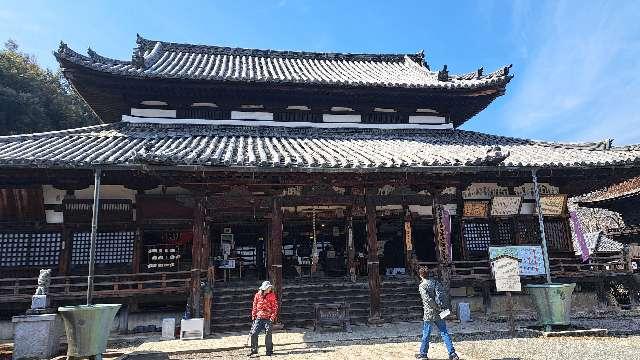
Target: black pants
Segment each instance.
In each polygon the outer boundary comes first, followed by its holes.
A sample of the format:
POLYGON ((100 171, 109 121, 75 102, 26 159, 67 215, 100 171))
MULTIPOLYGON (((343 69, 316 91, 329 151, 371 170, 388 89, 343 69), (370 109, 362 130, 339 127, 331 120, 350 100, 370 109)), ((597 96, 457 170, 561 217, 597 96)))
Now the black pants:
POLYGON ((266 337, 265 338, 266 353, 271 355, 273 351, 272 332, 272 322, 268 319, 256 319, 253 323, 250 333, 251 341, 251 351, 257 353, 258 349, 258 337, 261 331, 264 329, 266 337))

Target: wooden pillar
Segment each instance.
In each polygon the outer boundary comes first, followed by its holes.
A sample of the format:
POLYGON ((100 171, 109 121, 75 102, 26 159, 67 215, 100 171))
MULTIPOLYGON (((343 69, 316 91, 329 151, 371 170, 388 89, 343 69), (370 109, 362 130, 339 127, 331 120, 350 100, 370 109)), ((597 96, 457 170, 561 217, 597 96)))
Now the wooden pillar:
POLYGON ((208 246, 204 244, 209 243, 208 234, 208 228, 206 224, 206 210, 204 206, 203 199, 199 199, 194 208, 193 233, 192 252, 191 287, 191 294, 192 316, 195 318, 200 316, 201 291, 200 280, 201 271, 206 268, 208 256, 205 252, 208 246))
POLYGON ((282 279, 282 261, 283 221, 283 216, 280 201, 278 198, 274 198, 272 206, 271 223, 271 236, 269 240, 267 253, 268 275, 278 299, 280 305, 282 302, 282 290, 283 286, 282 279))
POLYGON ((204 335, 211 335, 211 327, 213 304, 213 290, 215 282, 215 270, 213 266, 209 266, 207 269, 207 286, 205 287, 204 298, 203 310, 204 324, 204 335))
POLYGON ((370 296, 370 310, 369 323, 381 322, 381 303, 380 294, 381 288, 380 281, 378 252, 376 214, 375 206, 372 202, 367 200, 366 205, 367 231, 368 253, 368 258, 367 265, 370 296))
MULTIPOLYGON (((139 273, 141 269, 140 268, 141 260, 143 255, 143 223, 144 215, 142 210, 140 206, 136 206, 136 221, 135 219, 136 227, 136 234, 134 239, 132 259, 132 273, 139 273)), ((137 195, 144 195, 144 190, 138 190, 137 195)), ((138 197, 136 195, 136 205, 139 204, 138 197)))
POLYGON ((353 235, 353 218, 349 214, 347 222, 346 234, 347 238, 347 253, 348 259, 347 259, 349 275, 352 282, 355 282, 357 277, 355 266, 355 247, 353 235))
POLYGON ((59 265, 58 271, 60 276, 69 275, 70 271, 71 258, 72 238, 73 233, 67 226, 63 226, 62 235, 62 245, 60 250, 59 265))

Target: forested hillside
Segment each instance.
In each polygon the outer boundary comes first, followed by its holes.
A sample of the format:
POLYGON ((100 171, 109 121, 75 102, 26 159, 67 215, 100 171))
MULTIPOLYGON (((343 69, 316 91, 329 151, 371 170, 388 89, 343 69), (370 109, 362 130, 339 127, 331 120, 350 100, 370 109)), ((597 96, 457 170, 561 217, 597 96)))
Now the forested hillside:
POLYGON ((8 135, 56 130, 86 126, 99 123, 98 119, 88 106, 63 77, 61 71, 52 72, 39 66, 33 56, 21 52, 17 44, 13 40, 8 40, 0 52, 0 135, 8 135))

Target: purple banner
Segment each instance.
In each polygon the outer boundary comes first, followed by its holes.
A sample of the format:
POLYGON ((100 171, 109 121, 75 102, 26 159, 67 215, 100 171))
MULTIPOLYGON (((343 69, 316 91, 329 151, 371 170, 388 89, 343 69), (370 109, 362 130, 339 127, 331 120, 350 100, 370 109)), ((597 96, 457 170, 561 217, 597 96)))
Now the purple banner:
POLYGON ((580 222, 575 211, 570 211, 570 218, 573 224, 574 230, 578 244, 580 248, 582 261, 585 262, 589 259, 590 253, 589 249, 586 243, 580 222))
POLYGON ((451 219, 450 214, 447 208, 443 206, 442 220, 443 222, 445 233, 445 239, 447 247, 448 253, 448 258, 451 262, 453 260, 452 255, 451 232, 451 219))

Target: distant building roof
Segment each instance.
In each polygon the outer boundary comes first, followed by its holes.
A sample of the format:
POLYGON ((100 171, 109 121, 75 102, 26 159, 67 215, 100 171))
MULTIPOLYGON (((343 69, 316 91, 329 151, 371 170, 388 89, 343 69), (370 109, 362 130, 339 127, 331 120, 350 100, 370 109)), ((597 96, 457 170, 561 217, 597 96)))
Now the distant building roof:
POLYGON ((599 143, 577 144, 548 143, 486 134, 455 129, 377 128, 324 128, 325 124, 309 124, 303 127, 287 127, 285 123, 250 121, 240 121, 189 123, 163 123, 177 120, 158 119, 156 123, 148 119, 127 117, 121 122, 84 128, 37 134, 0 137, 0 167, 36 166, 45 167, 91 167, 96 165, 131 166, 151 163, 174 166, 191 165, 238 168, 289 168, 326 170, 331 168, 392 171, 413 168, 481 166, 486 165, 522 167, 528 166, 557 168, 568 167, 600 167, 640 163, 640 150, 625 148, 611 148, 599 143))
MULTIPOLYGON (((584 236, 587 246, 592 254, 595 253, 618 252, 623 249, 623 244, 612 239, 603 233, 601 230, 597 232, 585 233, 584 236)), ((580 247, 577 243, 576 237, 574 235, 573 239, 574 243, 573 247, 575 250, 576 254, 580 255, 581 253, 580 247)))
POLYGON ((233 82, 308 84, 362 87, 382 87, 446 89, 479 89, 487 87, 504 87, 510 80, 509 65, 484 75, 482 69, 464 75, 449 75, 447 70, 431 71, 425 62, 423 53, 411 54, 356 54, 263 50, 187 44, 148 40, 138 36, 137 46, 130 61, 117 60, 102 56, 90 49, 87 56, 79 54, 62 43, 55 55, 63 66, 73 64, 100 72, 135 78, 145 78, 182 79, 233 82))
POLYGON ((598 190, 586 195, 580 199, 579 204, 580 206, 595 207, 605 207, 610 203, 617 200, 640 195, 640 176, 638 176, 612 185, 606 188, 598 190))

